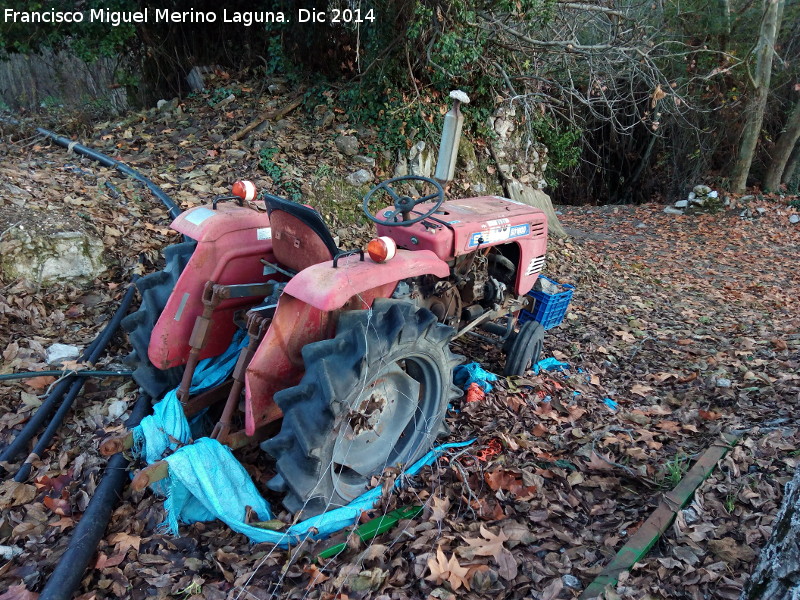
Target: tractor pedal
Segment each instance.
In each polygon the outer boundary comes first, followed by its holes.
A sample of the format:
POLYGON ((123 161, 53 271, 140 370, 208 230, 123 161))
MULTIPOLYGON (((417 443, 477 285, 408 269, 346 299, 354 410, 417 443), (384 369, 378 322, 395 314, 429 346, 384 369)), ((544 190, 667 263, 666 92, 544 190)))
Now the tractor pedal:
POLYGON ((132 448, 133 444, 133 435, 131 431, 127 431, 126 433, 109 437, 102 441, 99 448, 100 454, 104 456, 111 456, 132 448))
POLYGON ((226 436, 224 440, 220 439, 219 441, 227 446, 232 450, 236 450, 252 444, 258 444, 275 435, 279 431, 280 427, 278 422, 274 421, 256 430, 253 436, 248 436, 244 430, 237 431, 226 436))
POLYGON ((134 491, 142 491, 149 485, 165 479, 169 477, 169 472, 168 463, 162 460, 154 463, 138 471, 132 481, 131 486, 134 491))

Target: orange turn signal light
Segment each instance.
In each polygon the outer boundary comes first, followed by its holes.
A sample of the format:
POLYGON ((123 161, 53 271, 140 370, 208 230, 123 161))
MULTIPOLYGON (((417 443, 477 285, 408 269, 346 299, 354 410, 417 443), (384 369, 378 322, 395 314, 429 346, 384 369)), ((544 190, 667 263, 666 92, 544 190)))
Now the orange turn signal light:
POLYGON ((232 189, 232 194, 241 198, 247 201, 251 201, 255 200, 257 193, 256 188, 253 182, 245 180, 241 180, 234 183, 232 189))
POLYGON ((378 263, 383 263, 393 258, 396 254, 397 247, 395 241, 391 238, 387 236, 381 236, 370 241, 367 247, 367 251, 371 259, 378 263))

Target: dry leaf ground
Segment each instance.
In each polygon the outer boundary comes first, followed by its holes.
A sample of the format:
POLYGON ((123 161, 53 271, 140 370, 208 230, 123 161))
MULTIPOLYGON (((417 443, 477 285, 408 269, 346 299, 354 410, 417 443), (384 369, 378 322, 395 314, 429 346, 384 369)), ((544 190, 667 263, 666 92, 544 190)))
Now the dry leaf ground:
MULTIPOLYGON (((788 223, 788 199, 772 197, 752 201, 766 210, 760 218, 741 218, 739 206, 717 215, 665 216, 660 206, 564 208, 563 223, 579 232, 568 241, 552 240, 545 273, 577 287, 566 321, 547 335, 545 352, 570 364, 569 371, 501 381, 481 402, 457 402, 448 418, 452 440, 478 439, 473 446, 452 454, 409 481, 370 516, 413 503, 425 504, 424 513, 365 544, 354 543, 337 558, 311 564, 320 543, 308 543, 288 551, 253 544, 217 523, 184 526, 178 539, 160 532, 164 508, 151 494, 125 493, 80 590, 83 597, 274 598, 575 598, 633 533, 692 462, 723 431, 738 430, 743 437, 652 551, 608 594, 609 598, 736 598, 766 537, 797 459, 797 408, 800 392, 800 281, 797 270, 799 228, 788 223)), ((13 281, 0 281, 0 346, 3 350, 2 372, 44 368, 44 349, 55 341, 83 345, 92 340, 114 308, 135 269, 158 269, 160 248, 174 240, 165 210, 140 187, 19 129, 8 128, 0 152, 0 232, 15 223, 13 215, 74 219, 103 239, 111 269, 93 283, 35 289, 13 281)), ((230 147, 213 146, 247 123, 249 116, 288 100, 264 97, 237 83, 237 101, 220 109, 210 105, 211 93, 185 102, 178 118, 143 113, 95 127, 85 141, 143 171, 185 207, 200 204, 244 176, 267 188, 276 183, 259 168, 259 144, 277 148, 284 181, 294 181, 306 193, 325 188, 339 196, 319 206, 347 247, 363 241, 369 228, 345 225, 358 210, 358 192, 335 183, 355 167, 336 150, 332 129, 318 130, 300 111, 230 147)), ((134 396, 130 382, 89 382, 60 433, 28 483, 0 485, 0 543, 16 556, 0 563, 0 598, 36 597, 63 550, 103 471, 98 441, 116 428, 134 396)), ((28 418, 51 379, 4 384, 0 396, 0 442, 7 443, 28 418)), ((501 358, 496 348, 468 340, 458 350, 498 373, 501 358)), ((273 473, 271 464, 258 450, 239 454, 260 487, 273 473)), ((114 364, 127 350, 121 334, 99 366, 114 364)))

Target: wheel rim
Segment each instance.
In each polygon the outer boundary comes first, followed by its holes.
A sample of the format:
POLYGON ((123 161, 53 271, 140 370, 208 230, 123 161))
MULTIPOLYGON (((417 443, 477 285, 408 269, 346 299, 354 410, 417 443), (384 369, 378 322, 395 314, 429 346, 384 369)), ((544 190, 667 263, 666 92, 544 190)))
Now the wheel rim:
POLYGON ((351 500, 363 493, 371 476, 381 473, 386 467, 409 463, 421 449, 428 448, 426 443, 435 433, 442 387, 441 375, 434 361, 422 354, 400 358, 388 364, 367 383, 343 415, 334 446, 330 470, 334 488, 343 499, 351 500))

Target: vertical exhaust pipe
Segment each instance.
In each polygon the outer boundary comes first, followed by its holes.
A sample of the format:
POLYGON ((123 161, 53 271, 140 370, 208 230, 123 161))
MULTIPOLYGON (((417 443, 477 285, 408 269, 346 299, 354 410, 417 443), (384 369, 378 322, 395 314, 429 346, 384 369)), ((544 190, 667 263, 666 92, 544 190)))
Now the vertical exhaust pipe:
POLYGON ((434 178, 443 185, 453 179, 458 150, 463 122, 463 115, 460 110, 460 104, 468 104, 470 100, 467 94, 460 90, 453 90, 449 95, 454 101, 453 107, 445 116, 440 148, 434 178))

